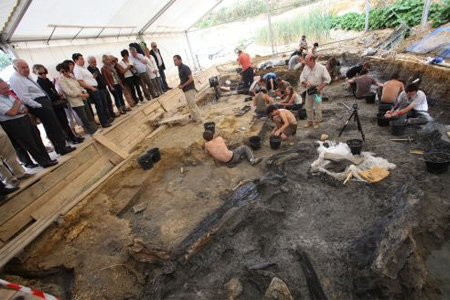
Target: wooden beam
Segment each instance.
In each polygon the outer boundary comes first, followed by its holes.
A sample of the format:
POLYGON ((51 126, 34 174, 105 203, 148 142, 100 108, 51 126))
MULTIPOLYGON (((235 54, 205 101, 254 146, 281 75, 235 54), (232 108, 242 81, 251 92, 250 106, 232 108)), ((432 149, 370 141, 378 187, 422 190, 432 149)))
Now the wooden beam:
POLYGON ((129 153, 128 152, 123 150, 118 147, 108 139, 104 136, 100 134, 93 134, 94 140, 95 140, 113 152, 123 159, 125 160, 126 159, 129 157, 129 153))

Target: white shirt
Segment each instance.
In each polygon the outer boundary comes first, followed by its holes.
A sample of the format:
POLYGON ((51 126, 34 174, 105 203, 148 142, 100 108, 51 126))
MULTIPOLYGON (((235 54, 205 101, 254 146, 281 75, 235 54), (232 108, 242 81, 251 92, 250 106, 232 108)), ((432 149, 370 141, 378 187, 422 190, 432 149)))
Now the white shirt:
MULTIPOLYGON (((133 65, 134 67, 133 60, 132 62, 129 58, 128 62, 126 62, 122 59, 119 63, 119 65, 123 67, 124 69, 128 69, 126 68, 130 65, 133 65)), ((124 77, 127 78, 132 77, 133 75, 133 73, 129 70, 128 70, 124 73, 124 77)))
POLYGON ((26 77, 14 71, 10 79, 11 90, 12 89, 22 102, 24 104, 31 107, 36 108, 41 108, 43 105, 33 100, 40 97, 47 97, 46 93, 42 90, 38 84, 29 77, 26 77))
POLYGON ((129 56, 129 60, 131 60, 134 64, 135 67, 138 74, 145 73, 147 69, 147 65, 148 59, 146 59, 143 55, 138 53, 136 58, 131 55, 129 56), (145 63, 141 62, 141 59, 144 59, 145 63))
POLYGON ((289 60, 288 65, 288 70, 294 70, 294 68, 298 63, 299 65, 300 59, 298 55, 296 55, 292 56, 289 60))
POLYGON ((312 85, 317 87, 323 83, 327 83, 328 85, 331 81, 331 78, 325 66, 322 65, 316 62, 314 68, 312 69, 311 70, 309 66, 305 65, 300 77, 300 83, 302 83, 306 81, 310 82, 312 85))
POLYGON ((161 66, 162 64, 162 59, 160 55, 159 51, 154 51, 155 54, 157 59, 157 66, 161 66))
POLYGON ((91 72, 85 67, 82 67, 76 64, 75 65, 73 71, 74 75, 77 80, 82 80, 93 87, 97 87, 98 84, 96 80, 93 76, 91 72))
MULTIPOLYGON (((6 113, 13 107, 14 103, 16 100, 13 96, 9 95, 8 96, 0 95, 0 122, 6 121, 19 118, 20 118, 28 115, 26 114, 18 114, 14 116, 10 116, 6 113)), ((19 108, 19 110, 23 110, 25 105, 21 104, 19 108)))
POLYGON ((402 103, 404 100, 409 106, 409 104, 413 104, 414 105, 413 109, 417 111, 423 111, 427 112, 428 110, 428 106, 426 96, 424 92, 420 90, 418 90, 415 97, 408 99, 405 91, 401 92, 397 100, 398 103, 402 103))
POLYGON ((159 74, 154 57, 150 55, 150 57, 148 59, 147 68, 148 66, 149 75, 151 79, 155 79, 155 78, 159 77, 159 74), (156 70, 156 73, 152 72, 156 70))

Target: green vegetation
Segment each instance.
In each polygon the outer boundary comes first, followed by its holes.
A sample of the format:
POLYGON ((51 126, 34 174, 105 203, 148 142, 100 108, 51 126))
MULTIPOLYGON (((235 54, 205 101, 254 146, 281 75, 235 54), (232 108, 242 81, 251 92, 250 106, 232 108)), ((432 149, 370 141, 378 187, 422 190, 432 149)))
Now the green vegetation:
MULTIPOLYGON (((274 40, 277 45, 283 45, 298 41, 301 35, 305 34, 309 40, 318 39, 329 36, 329 32, 331 27, 331 19, 328 14, 322 10, 309 11, 308 15, 302 14, 294 18, 273 23, 273 28, 274 40)), ((268 45, 271 43, 270 38, 269 26, 262 27, 264 28, 259 29, 256 35, 256 43, 264 45, 268 45)))
POLYGON ((12 61, 10 57, 2 51, 0 49, 0 71, 1 71, 10 65, 11 65, 12 61))
MULTIPOLYGON (((402 0, 395 3, 394 5, 372 9, 369 14, 369 29, 374 30, 395 27, 404 22, 409 26, 415 26, 419 24, 421 20, 423 8, 423 0, 402 0)), ((340 28, 346 30, 355 30, 359 31, 364 30, 365 24, 365 14, 349 13, 339 17, 335 16, 331 16, 331 28, 340 28)), ((431 4, 429 12, 429 18, 432 22, 434 28, 450 21, 450 0, 445 0, 443 4, 433 3, 431 4)))
MULTIPOLYGON (((195 27, 199 28, 203 28, 226 23, 248 17, 253 17, 262 13, 266 13, 267 9, 266 4, 266 0, 243 0, 229 7, 224 7, 206 16, 196 23, 195 27)), ((281 0, 277 1, 274 1, 271 5, 272 14, 278 14, 290 9, 301 6, 301 5, 312 2, 311 0, 281 0)))

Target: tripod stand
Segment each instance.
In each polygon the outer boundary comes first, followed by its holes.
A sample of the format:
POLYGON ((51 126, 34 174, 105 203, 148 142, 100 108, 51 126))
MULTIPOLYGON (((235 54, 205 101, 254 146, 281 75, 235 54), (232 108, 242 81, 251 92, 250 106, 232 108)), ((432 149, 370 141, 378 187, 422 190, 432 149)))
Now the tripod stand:
POLYGON ((361 135, 363 141, 365 141, 365 137, 361 124, 359 117, 358 111, 358 107, 357 103, 353 104, 352 108, 348 107, 346 104, 342 103, 349 111, 353 111, 352 112, 350 116, 345 123, 340 132, 338 136, 340 137, 344 131, 350 120, 354 117, 354 121, 358 122, 357 123, 358 131, 360 131, 361 135))

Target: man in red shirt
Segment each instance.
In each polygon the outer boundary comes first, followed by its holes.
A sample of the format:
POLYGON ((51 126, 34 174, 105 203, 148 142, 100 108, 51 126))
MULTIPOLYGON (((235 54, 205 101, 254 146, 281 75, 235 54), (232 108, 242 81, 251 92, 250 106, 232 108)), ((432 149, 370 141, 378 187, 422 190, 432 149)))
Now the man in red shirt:
POLYGON ((246 53, 239 49, 238 54, 238 59, 237 59, 239 64, 242 68, 242 77, 244 84, 244 88, 249 88, 251 85, 253 81, 254 73, 252 66, 251 68, 251 63, 250 56, 246 53))

